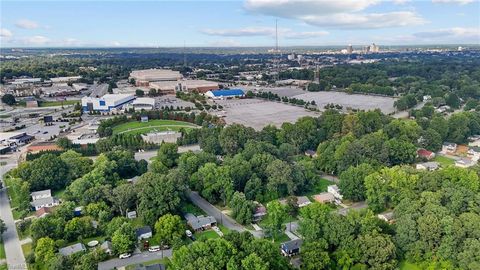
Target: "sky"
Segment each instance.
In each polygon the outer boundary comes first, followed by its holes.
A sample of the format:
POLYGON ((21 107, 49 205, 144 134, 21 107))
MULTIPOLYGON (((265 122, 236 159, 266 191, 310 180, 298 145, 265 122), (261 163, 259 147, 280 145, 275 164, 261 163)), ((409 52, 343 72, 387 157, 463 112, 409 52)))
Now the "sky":
POLYGON ((250 0, 206 1, 43 1, 0 0, 0 47, 184 47, 226 47, 275 46, 275 24, 277 20, 279 46, 291 46, 364 45, 373 43, 385 45, 480 44, 480 0, 393 0, 389 1, 377 0, 250 0))

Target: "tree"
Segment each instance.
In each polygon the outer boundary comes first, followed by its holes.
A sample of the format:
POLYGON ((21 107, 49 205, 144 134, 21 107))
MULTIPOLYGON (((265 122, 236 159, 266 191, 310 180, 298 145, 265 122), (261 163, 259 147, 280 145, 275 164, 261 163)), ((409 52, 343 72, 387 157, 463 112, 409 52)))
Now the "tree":
POLYGON ((55 245, 54 240, 48 237, 44 237, 37 240, 35 249, 34 253, 35 255, 35 260, 38 262, 42 262, 47 263, 53 259, 55 258, 55 245))
POLYGON ((222 129, 219 136, 219 141, 220 145, 225 153, 233 155, 239 152, 243 147, 247 141, 255 136, 255 130, 252 128, 237 124, 232 124, 222 129))
POLYGON ((365 198, 365 188, 364 181, 366 177, 374 172, 373 167, 369 164, 363 163, 355 167, 351 166, 345 171, 340 174, 340 181, 338 185, 344 198, 354 201, 363 201, 365 198))
POLYGON ((358 239, 358 243, 360 250, 361 254, 361 262, 362 262, 369 266, 369 269, 395 269, 397 264, 396 257, 396 248, 389 235, 381 234, 374 232, 372 232, 365 235, 360 235, 358 239))
POLYGON ((185 230, 185 226, 180 216, 176 215, 168 214, 161 216, 155 224, 155 237, 158 242, 169 245, 175 243, 180 240, 184 234, 185 230))
POLYGON ((60 155, 60 159, 67 165, 69 176, 69 178, 73 180, 78 178, 89 172, 93 163, 91 159, 86 157, 82 157, 82 155, 72 150, 68 150, 68 151, 63 153, 60 155))
POLYGON ((135 94, 135 95, 139 97, 143 97, 145 93, 144 92, 144 91, 140 89, 136 89, 135 94))
POLYGON ((416 153, 417 147, 411 143, 407 141, 394 138, 387 141, 384 146, 388 153, 389 163, 392 165, 406 164, 410 164, 414 162, 416 158, 416 153))
POLYGON ((124 223, 113 233, 112 240, 112 246, 115 252, 115 253, 119 254, 131 252, 135 248, 136 238, 135 232, 133 228, 130 223, 124 223))
POLYGON ((1 219, 0 220, 0 237, 7 229, 5 222, 1 219))
POLYGON ((272 237, 274 239, 276 238, 282 229, 282 225, 285 220, 287 216, 287 214, 285 208, 282 204, 276 200, 274 200, 267 204, 267 215, 266 222, 267 226, 266 226, 272 237))
POLYGON ((65 238, 71 241, 77 240, 79 237, 86 238, 91 237, 95 232, 95 230, 92 223, 93 221, 94 220, 90 217, 87 216, 83 217, 77 217, 70 220, 65 224, 65 228, 64 230, 65 234, 65 238))
POLYGON ((7 94, 3 95, 1 99, 3 103, 4 103, 10 106, 15 105, 16 101, 14 96, 11 94, 7 94))
POLYGON ((138 213, 145 223, 153 226, 160 216, 167 214, 169 212, 176 211, 180 205, 181 199, 181 195, 184 189, 184 184, 177 181, 180 179, 175 179, 173 175, 170 174, 166 176, 149 172, 142 175, 137 185, 138 186, 137 193, 139 197, 138 213))
POLYGON ((330 269, 330 258, 327 250, 328 246, 327 242, 321 238, 320 240, 313 242, 308 242, 303 245, 301 251, 302 265, 302 269, 312 270, 319 269, 317 270, 326 269, 330 269))
POLYGON ((232 210, 232 217, 242 224, 249 224, 252 222, 252 218, 253 212, 255 206, 254 206, 253 202, 246 199, 244 194, 240 192, 235 192, 232 197, 232 198, 229 203, 229 205, 232 210))
POLYGON ((172 143, 162 143, 158 151, 157 156, 158 161, 159 161, 167 167, 169 168, 173 167, 176 163, 177 158, 179 157, 178 152, 178 147, 176 144, 172 143))
POLYGON ((127 184, 120 185, 113 189, 112 197, 112 201, 115 207, 120 213, 123 216, 125 216, 127 211, 130 210, 135 209, 137 201, 137 194, 134 188, 132 188, 132 185, 127 183, 127 184))
POLYGON ((26 162, 24 166, 20 166, 16 169, 15 169, 13 174, 29 182, 31 190, 55 189, 56 190, 65 187, 70 181, 67 165, 61 158, 52 154, 45 154, 40 157, 30 162, 26 162))
POLYGON ((241 262, 242 269, 247 270, 268 270, 269 266, 268 262, 263 261, 256 253, 252 253, 245 257, 241 262))
POLYGON ((267 166, 266 171, 268 178, 267 188, 273 198, 277 198, 288 194, 290 195, 294 193, 296 189, 295 184, 292 180, 292 168, 287 162, 277 159, 272 162, 267 166))

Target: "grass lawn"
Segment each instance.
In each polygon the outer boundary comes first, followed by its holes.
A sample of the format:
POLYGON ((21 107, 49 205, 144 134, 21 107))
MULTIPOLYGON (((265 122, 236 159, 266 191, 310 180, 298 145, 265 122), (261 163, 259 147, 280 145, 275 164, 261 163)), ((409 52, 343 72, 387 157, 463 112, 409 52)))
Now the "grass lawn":
POLYGON ((219 238, 220 237, 215 231, 211 230, 206 230, 208 231, 199 232, 195 232, 194 234, 197 241, 201 241, 203 240, 219 238))
POLYGON ((0 259, 5 259, 6 257, 5 250, 3 242, 3 239, 0 238, 0 259))
POLYGON ((200 215, 205 215, 205 212, 201 209, 196 206, 190 202, 184 202, 181 206, 181 207, 180 211, 185 214, 186 213, 190 213, 197 216, 200 215))
POLYGON ((57 198, 59 199, 63 199, 64 194, 66 190, 67 189, 63 189, 55 191, 54 191, 52 195, 52 196, 57 198))
POLYGON ((0 270, 9 270, 7 268, 7 264, 0 264, 0 270))
POLYGON ((443 167, 450 166, 448 165, 453 165, 455 164, 455 160, 452 159, 444 156, 440 156, 438 155, 432 160, 436 162, 437 162, 443 167))
POLYGON ((329 185, 332 185, 336 183, 323 178, 320 178, 315 184, 311 191, 310 191, 303 195, 308 196, 312 196, 318 194, 322 192, 326 192, 329 185))
POLYGON ((170 130, 177 131, 183 128, 193 128, 197 126, 193 124, 188 122, 170 120, 150 120, 147 122, 139 122, 137 121, 124 123, 113 127, 113 134, 125 133, 126 134, 144 134, 154 130, 157 131, 165 131, 170 130))
POLYGON ((32 243, 28 243, 21 246, 21 247, 24 254, 26 256, 32 252, 32 243))
POLYGON ((415 264, 405 261, 401 261, 399 265, 399 269, 402 270, 421 270, 421 268, 415 264))
POLYGON ((63 101, 40 101, 39 103, 39 107, 45 107, 62 106, 73 105, 77 103, 80 103, 80 100, 67 100, 63 101))
MULTIPOLYGON (((142 265, 147 266, 155 264, 161 264, 168 265, 169 263, 169 259, 167 258, 162 258, 164 259, 160 259, 149 261, 142 263, 142 265)), ((126 266, 125 270, 132 270, 136 269, 137 264, 126 266)))

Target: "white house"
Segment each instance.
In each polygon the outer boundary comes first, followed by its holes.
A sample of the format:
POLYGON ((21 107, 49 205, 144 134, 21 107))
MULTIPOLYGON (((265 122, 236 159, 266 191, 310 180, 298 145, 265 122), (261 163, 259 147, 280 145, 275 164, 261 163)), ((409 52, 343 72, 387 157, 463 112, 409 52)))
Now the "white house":
POLYGON ((31 197, 33 201, 40 199, 51 197, 51 190, 49 189, 45 190, 37 191, 31 193, 31 197))
POLYGON ((480 158, 480 147, 469 147, 467 154, 470 159, 474 161, 478 161, 480 158))
POLYGON ((416 165, 416 169, 419 170, 424 170, 433 171, 438 169, 439 167, 439 163, 437 162, 426 162, 424 163, 420 163, 416 165))
POLYGON ((343 197, 340 193, 340 191, 337 185, 329 185, 327 188, 327 192, 332 194, 336 199, 342 200, 343 198, 343 197))
POLYGON ((152 237, 152 231, 150 227, 151 226, 146 226, 136 229, 136 235, 138 240, 147 239, 152 237))
POLYGON ((31 204, 32 208, 36 211, 44 207, 52 207, 56 206, 60 204, 60 201, 57 199, 53 197, 46 197, 48 198, 43 198, 32 201, 31 204))
POLYGON ((467 168, 473 166, 477 163, 477 161, 469 160, 471 159, 462 158, 455 161, 455 166, 458 167, 463 168, 467 168))
POLYGON ((442 146, 442 151, 440 151, 444 154, 450 153, 454 153, 457 149, 457 145, 458 144, 454 143, 445 142, 442 146))

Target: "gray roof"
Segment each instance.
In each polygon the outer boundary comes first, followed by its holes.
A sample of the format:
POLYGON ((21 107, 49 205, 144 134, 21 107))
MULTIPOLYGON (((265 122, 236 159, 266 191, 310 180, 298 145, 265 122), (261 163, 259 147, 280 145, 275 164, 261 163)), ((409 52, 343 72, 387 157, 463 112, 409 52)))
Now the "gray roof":
POLYGON ((455 143, 445 142, 444 141, 443 146, 450 146, 455 147, 458 145, 455 143))
POLYGON ((103 250, 111 250, 112 248, 112 243, 109 241, 105 241, 101 244, 100 248, 103 250))
POLYGON ((65 256, 68 256, 79 252, 86 251, 86 250, 85 246, 81 243, 78 243, 62 248, 59 249, 59 253, 65 256))
POLYGON ((34 207, 40 207, 44 205, 51 204, 57 202, 58 200, 53 197, 48 197, 46 198, 42 198, 32 201, 31 204, 34 207))
POLYGON ((281 247, 282 247, 283 250, 290 251, 300 248, 303 242, 303 240, 301 239, 297 239, 282 243, 281 247))
POLYGON ((33 197, 40 196, 51 196, 51 190, 49 189, 45 190, 37 191, 31 193, 32 198, 33 197))
POLYGON ((193 228, 191 229, 197 230, 203 228, 203 227, 211 225, 212 223, 216 223, 216 219, 214 217, 210 216, 194 216, 194 215, 190 213, 186 213, 188 214, 185 214, 185 220, 186 218, 188 224, 193 228))
POLYGON ((306 204, 304 203, 309 203, 311 202, 308 197, 304 196, 297 196, 297 205, 306 204))
POLYGON ((426 163, 422 163, 418 164, 421 165, 425 167, 425 168, 434 169, 438 169, 439 167, 439 163, 437 162, 424 162, 426 163))
POLYGON ((149 226, 143 226, 145 227, 137 228, 136 231, 136 236, 139 237, 144 234, 151 233, 152 233, 151 227, 149 226))

